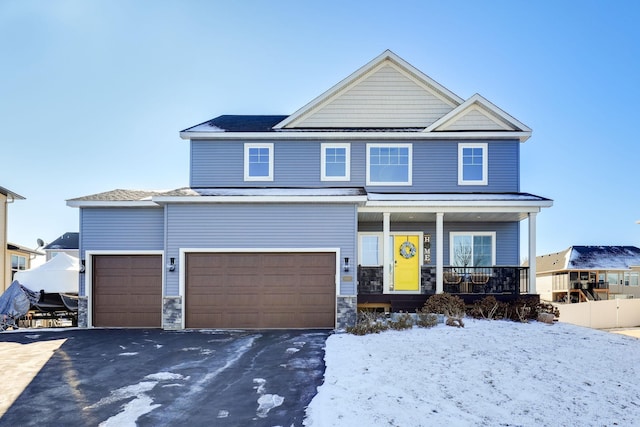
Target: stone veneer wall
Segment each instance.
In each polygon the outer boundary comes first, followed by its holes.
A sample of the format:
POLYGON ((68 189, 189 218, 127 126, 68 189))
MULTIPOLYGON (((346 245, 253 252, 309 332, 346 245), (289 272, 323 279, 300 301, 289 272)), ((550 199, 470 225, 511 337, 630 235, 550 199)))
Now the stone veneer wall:
POLYGON ((162 325, 163 329, 168 330, 178 330, 182 328, 182 296, 169 296, 163 298, 163 302, 162 325))
POLYGON ((349 326, 355 326, 357 318, 357 296, 337 296, 337 320, 336 329, 344 329, 349 326))
POLYGON ((81 328, 88 328, 88 300, 87 296, 78 296, 78 316, 77 320, 78 324, 77 326, 81 328))

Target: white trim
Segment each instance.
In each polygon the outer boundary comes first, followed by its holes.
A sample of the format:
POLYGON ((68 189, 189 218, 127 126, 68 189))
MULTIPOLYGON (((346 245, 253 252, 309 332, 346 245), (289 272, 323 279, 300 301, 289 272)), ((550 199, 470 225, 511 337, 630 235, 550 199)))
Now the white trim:
POLYGON ((351 147, 351 143, 321 143, 321 165, 320 163, 321 171, 321 181, 350 181, 351 158, 350 157, 351 147), (345 149, 345 175, 341 176, 326 176, 326 148, 341 148, 345 149))
POLYGON ((358 208, 358 212, 379 212, 382 210, 390 212, 411 212, 424 213, 449 212, 453 213, 458 212, 468 212, 468 208, 473 208, 475 212, 499 213, 504 212, 539 212, 541 208, 552 207, 552 202, 498 202, 479 201, 463 202, 446 202, 428 201, 424 202, 416 201, 399 202, 368 201, 366 205, 358 208))
MULTIPOLYGON (((450 231, 449 233, 449 247, 450 251, 449 258, 449 265, 455 266, 453 262, 454 258, 454 238, 457 236, 472 236, 472 238, 475 236, 492 236, 492 249, 490 266, 496 265, 496 247, 497 243, 496 238, 496 231, 450 231)), ((467 267, 475 267, 474 265, 470 265, 467 267)), ((473 248, 473 242, 472 244, 472 250, 473 248)))
POLYGON ((308 196, 180 196, 170 197, 172 196, 154 198, 154 202, 160 203, 353 203, 364 204, 367 200, 366 195, 358 196, 313 196, 308 196))
POLYGON ((396 144, 374 143, 367 143, 366 146, 366 186, 411 186, 412 184, 413 167, 412 148, 412 143, 396 144), (371 166, 370 157, 370 148, 408 148, 408 166, 407 164, 408 172, 407 181, 399 182, 379 182, 371 180, 370 171, 371 166))
POLYGON ((383 258, 384 260, 384 251, 382 246, 383 238, 383 232, 357 232, 358 244, 358 254, 357 265, 361 265, 367 267, 379 267, 384 265, 383 258), (378 251, 377 258, 378 264, 374 265, 367 264, 363 264, 362 259, 362 249, 363 251, 362 237, 368 237, 370 236, 374 236, 378 238, 378 251))
POLYGON ((531 135, 532 131, 481 131, 461 132, 457 131, 427 132, 422 131, 416 132, 366 132, 322 131, 302 131, 290 130, 292 131, 268 132, 226 132, 222 133, 208 132, 181 132, 180 137, 185 140, 245 140, 250 139, 273 140, 281 142, 288 140, 296 141, 305 140, 329 140, 333 141, 342 140, 352 141, 357 140, 442 140, 453 139, 460 140, 462 136, 466 139, 518 140, 524 143, 531 135))
POLYGON ((488 185, 488 143, 470 143, 466 142, 458 144, 458 185, 464 186, 473 185, 480 185, 484 186, 488 185), (466 148, 482 148, 482 180, 464 180, 463 150, 466 148))
POLYGON ((186 276, 187 272, 185 266, 186 254, 189 253, 309 253, 318 252, 335 253, 336 257, 335 276, 334 282, 336 299, 335 304, 336 309, 334 315, 334 328, 337 323, 337 298, 340 294, 342 266, 341 261, 341 249, 337 247, 301 248, 298 247, 294 248, 269 248, 262 247, 258 248, 179 248, 179 294, 182 298, 182 308, 181 329, 185 329, 187 304, 186 297, 186 276))
POLYGON ((147 199, 145 200, 123 201, 104 201, 88 200, 68 201, 66 202, 67 206, 72 207, 84 208, 87 207, 158 207, 158 205, 152 201, 147 199))
POLYGON ((429 133, 433 132, 439 135, 438 129, 446 126, 453 121, 471 107, 476 104, 490 113, 494 115, 499 119, 518 129, 522 132, 521 142, 523 142, 530 137, 532 132, 530 128, 507 113, 480 95, 476 93, 457 107, 433 123, 424 130, 425 133, 429 133))
POLYGON ((274 181, 274 143, 244 143, 244 181, 274 181), (268 149, 269 162, 268 169, 268 176, 250 176, 250 150, 254 148, 264 148, 268 149))
POLYGON ((165 255, 163 250, 84 250, 85 270, 84 296, 87 298, 87 328, 93 328, 93 303, 92 299, 93 287, 93 256, 112 255, 162 255, 162 275, 161 304, 159 309, 161 314, 161 328, 163 327, 162 320, 163 306, 162 302, 164 298, 166 279, 165 275, 166 271, 165 265, 166 265, 165 255))

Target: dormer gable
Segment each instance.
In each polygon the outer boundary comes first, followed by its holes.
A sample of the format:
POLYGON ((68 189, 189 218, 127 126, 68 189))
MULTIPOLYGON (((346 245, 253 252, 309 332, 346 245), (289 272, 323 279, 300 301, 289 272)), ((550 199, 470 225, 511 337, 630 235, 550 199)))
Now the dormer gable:
POLYGON ((510 115, 487 100, 479 94, 475 94, 463 103, 427 127, 423 132, 446 132, 491 131, 522 132, 520 139, 523 142, 531 136, 531 129, 510 115))
POLYGON ((459 97, 387 49, 386 51, 275 126, 274 129, 347 128, 351 129, 384 128, 425 128, 460 105, 463 100, 459 97))

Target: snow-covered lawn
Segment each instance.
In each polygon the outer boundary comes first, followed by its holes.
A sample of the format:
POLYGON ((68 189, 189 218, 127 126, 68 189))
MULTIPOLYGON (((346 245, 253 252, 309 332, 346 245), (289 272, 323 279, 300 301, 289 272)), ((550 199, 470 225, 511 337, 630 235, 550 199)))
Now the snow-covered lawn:
POLYGON ((314 427, 337 426, 633 426, 640 425, 640 339, 561 323, 551 325, 535 322, 525 324, 506 321, 465 320, 465 328, 457 328, 440 325, 432 329, 415 328, 404 331, 391 331, 363 336, 340 334, 330 336, 326 345, 326 370, 324 382, 308 407, 305 425, 314 427))

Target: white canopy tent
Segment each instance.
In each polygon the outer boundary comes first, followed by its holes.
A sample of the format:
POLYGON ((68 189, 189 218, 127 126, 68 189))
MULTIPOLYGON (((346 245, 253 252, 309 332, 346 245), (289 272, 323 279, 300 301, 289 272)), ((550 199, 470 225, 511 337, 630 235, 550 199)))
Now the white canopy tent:
POLYGON ((78 293, 79 287, 79 278, 78 276, 80 263, 78 258, 70 256, 65 253, 60 253, 47 262, 37 267, 27 270, 15 272, 14 279, 24 286, 34 291, 39 291, 43 290, 47 293, 78 293))

